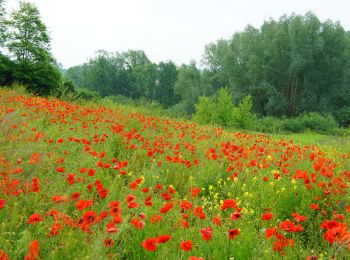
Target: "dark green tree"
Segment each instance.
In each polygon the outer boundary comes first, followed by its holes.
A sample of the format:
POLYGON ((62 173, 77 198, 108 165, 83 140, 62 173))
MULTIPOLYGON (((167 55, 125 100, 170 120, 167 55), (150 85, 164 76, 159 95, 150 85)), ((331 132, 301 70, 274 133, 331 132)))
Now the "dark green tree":
POLYGON ((5 2, 4 0, 0 0, 0 53, 1 55, 1 50, 4 46, 3 45, 6 39, 7 35, 7 28, 6 15, 6 11, 4 6, 5 2))
POLYGON ((15 65, 13 71, 13 81, 17 81, 27 86, 28 90, 42 95, 46 95, 56 93, 61 86, 62 80, 60 72, 58 69, 50 52, 50 38, 45 25, 41 20, 39 11, 35 5, 31 3, 20 1, 19 4, 19 9, 12 12, 8 21, 9 31, 6 47, 15 59, 15 65))
POLYGON ((179 72, 177 81, 174 87, 174 93, 182 98, 180 102, 181 109, 184 113, 188 114, 192 114, 195 110, 195 106, 200 96, 206 96, 212 93, 211 89, 211 85, 207 82, 203 80, 202 73, 197 67, 195 62, 191 62, 190 65, 183 65, 179 68, 179 72))
POLYGON ((232 92, 236 102, 246 95, 252 95, 254 113, 265 115, 280 116, 284 115, 293 117, 301 113, 308 112, 331 113, 336 116, 345 115, 347 110, 341 108, 349 106, 350 79, 350 38, 348 33, 337 23, 330 21, 321 22, 315 15, 310 12, 304 15, 297 15, 283 16, 278 20, 269 19, 258 29, 248 25, 243 32, 235 33, 231 39, 218 41, 207 46, 203 57, 204 63, 211 74, 211 84, 216 87, 227 86, 232 92))
POLYGON ((158 77, 156 81, 155 90, 155 99, 161 104, 168 106, 174 105, 179 101, 179 97, 174 94, 174 87, 177 80, 178 75, 178 71, 176 65, 171 61, 167 61, 169 62, 160 62, 158 65, 158 77))
POLYGON ((41 20, 38 8, 33 4, 28 2, 20 1, 19 4, 19 9, 12 12, 11 17, 9 21, 9 25, 11 29, 8 40, 7 47, 15 57, 17 61, 21 63, 28 62, 40 62, 52 60, 50 52, 50 39, 45 24, 41 20))

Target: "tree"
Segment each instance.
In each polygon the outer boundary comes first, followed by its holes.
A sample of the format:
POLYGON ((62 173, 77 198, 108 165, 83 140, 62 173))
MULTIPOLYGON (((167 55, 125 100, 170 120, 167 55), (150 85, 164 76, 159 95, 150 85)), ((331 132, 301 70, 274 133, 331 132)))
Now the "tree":
POLYGON ((155 98, 160 104, 164 104, 166 106, 170 106, 176 104, 179 100, 177 96, 175 96, 174 91, 174 86, 177 80, 178 74, 177 68, 175 64, 171 61, 167 61, 169 62, 160 62, 158 65, 158 77, 156 82, 155 91, 155 98))
POLYGON ((12 12, 10 20, 9 19, 10 31, 7 46, 11 53, 12 53, 19 63, 52 61, 53 60, 50 53, 50 38, 47 32, 47 29, 45 25, 41 20, 39 11, 35 5, 31 3, 20 1, 18 10, 12 12))
POLYGON ((19 9, 12 12, 8 23, 9 29, 8 38, 6 44, 7 48, 15 59, 13 66, 12 77, 12 82, 16 81, 25 85, 29 91, 42 95, 57 94, 63 86, 61 74, 53 58, 50 53, 50 39, 45 24, 41 21, 40 14, 37 8, 34 4, 22 1, 19 1, 19 9))
POLYGON ((207 46, 203 58, 211 79, 211 84, 215 87, 226 84, 234 95, 234 102, 239 101, 243 97, 251 94, 254 112, 263 115, 281 116, 285 115, 293 117, 305 112, 331 113, 338 118, 339 122, 347 113, 339 111, 346 111, 350 104, 350 34, 343 29, 340 24, 329 21, 321 22, 313 13, 309 12, 304 15, 297 15, 283 16, 278 20, 271 19, 264 22, 260 28, 255 28, 251 26, 247 26, 244 31, 235 33, 229 40, 220 40, 207 46))
POLYGON ((138 50, 129 50, 129 51, 122 53, 120 59, 124 60, 123 61, 123 66, 126 70, 128 75, 129 89, 129 95, 133 98, 139 98, 143 96, 152 99, 155 95, 154 91, 157 77, 157 68, 156 64, 152 63, 148 58, 144 51, 138 50))
POLYGON ((208 95, 208 91, 209 87, 205 84, 202 79, 201 72, 197 67, 195 62, 191 62, 191 65, 183 65, 179 68, 179 72, 177 81, 174 87, 174 93, 179 96, 181 99, 180 103, 182 107, 183 112, 190 115, 195 111, 195 105, 197 102, 199 97, 208 95))
POLYGON ((7 36, 7 32, 6 17, 5 18, 6 12, 4 6, 5 2, 4 0, 0 0, 0 56, 1 54, 1 48, 3 48, 3 45, 5 41, 7 36))

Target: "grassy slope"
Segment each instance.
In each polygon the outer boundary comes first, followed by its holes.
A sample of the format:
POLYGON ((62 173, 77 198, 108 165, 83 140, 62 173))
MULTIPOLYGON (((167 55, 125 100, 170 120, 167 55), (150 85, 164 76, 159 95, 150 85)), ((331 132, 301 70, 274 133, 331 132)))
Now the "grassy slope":
MULTIPOLYGON (((324 182, 329 185, 337 175, 347 185, 349 181, 342 173, 350 168, 346 154, 350 152, 349 140, 307 133, 295 135, 269 137, 262 135, 223 132, 212 127, 199 126, 187 121, 182 122, 139 114, 140 109, 129 107, 115 107, 111 110, 89 103, 77 107, 63 102, 40 99, 28 101, 27 97, 17 98, 17 93, 1 90, 0 180, 0 198, 6 199, 6 206, 0 212, 0 250, 4 250, 12 259, 19 259, 28 253, 28 245, 34 239, 38 239, 40 246, 40 256, 44 259, 97 259, 114 258, 185 259, 192 255, 213 259, 279 258, 280 254, 272 250, 277 238, 265 239, 266 228, 277 227, 285 220, 292 219, 291 213, 297 212, 309 218, 303 224, 305 232, 291 233, 278 229, 287 239, 294 239, 294 246, 284 247, 287 257, 291 259, 313 255, 343 258, 348 255, 347 249, 336 244, 331 245, 322 238, 325 231, 319 227, 323 220, 334 218, 331 211, 336 210, 346 218, 340 221, 349 225, 349 215, 344 206, 349 204, 349 194, 324 195, 324 189, 317 187, 317 183, 324 182), (120 201, 123 223, 116 223, 119 232, 112 234, 106 233, 106 224, 114 220, 111 215, 99 222, 82 225, 80 220, 89 209, 98 214, 108 210, 110 201, 120 201), (311 154, 316 154, 316 160, 325 158, 323 165, 336 176, 329 179, 316 171, 317 181, 308 187, 303 179, 293 179, 296 170, 306 170, 311 175, 314 162, 309 159, 311 154), (155 252, 147 252, 141 245, 143 240, 163 234, 171 234, 171 241, 159 245, 155 252), (232 222, 230 215, 235 209, 221 210, 222 201, 232 197, 242 210, 240 219, 232 222), (93 205, 82 211, 78 210, 71 196, 74 192, 80 193, 83 200, 93 200, 93 205), (167 214, 161 214, 160 210, 166 201, 164 196, 170 196, 174 207, 167 214), (208 227, 213 227, 213 239, 203 242, 200 230, 208 227), (45 220, 37 224, 28 224, 28 217, 34 213, 39 213, 45 220), (185 253, 180 247, 180 242, 191 239, 194 245, 191 251, 185 253), (125 198, 131 194, 135 196, 139 208, 130 208, 125 198), (241 233, 233 240, 229 240, 227 230, 239 228, 241 233), (141 231, 129 223, 135 218, 146 223, 141 231), (267 221, 261 220, 261 215, 266 212, 266 208, 270 208, 274 219, 267 221), (316 203, 325 211, 326 216, 309 208, 311 203, 316 203), (112 168, 121 161, 128 161, 130 165, 118 171, 112 168), (40 180, 40 192, 31 191, 35 176, 40 180), (52 199, 55 195, 66 196, 68 201, 54 203, 52 199), (201 218, 193 211, 196 206, 201 206, 206 216, 201 218), (113 238, 114 246, 107 248, 102 244, 105 238, 113 238), (159 214, 164 219, 158 224, 152 224, 151 217, 159 214), (180 206, 184 199, 192 204, 192 209, 184 210, 180 206), (211 222, 217 214, 223 223, 219 228, 211 222), (56 222, 60 225, 59 234, 52 236, 52 228, 56 222), (151 194, 153 207, 146 207, 143 202, 151 194), (94 176, 87 175, 83 168, 97 170, 94 176), (196 196, 191 195, 190 188, 199 188, 201 192, 196 196), (73 173, 76 181, 70 186, 66 180, 73 173), (130 185, 141 178, 142 182, 134 190, 130 185), (10 188, 9 180, 20 182, 16 188, 10 188), (108 190, 106 198, 101 198, 101 189, 108 190), (23 191, 18 197, 12 193, 18 189, 23 191), (54 209, 60 212, 53 216, 47 216, 54 209), (150 188, 150 193, 143 193, 142 188, 150 188), (102 188, 95 184, 98 179, 102 182, 102 188), (335 162, 340 164, 333 170, 331 165, 335 162), (83 139, 90 141, 89 145, 82 143, 83 139), (183 228, 185 222, 189 222, 189 228, 183 228), (144 213, 147 219, 142 219, 140 213, 144 213), (60 167, 64 168, 64 172, 57 172, 60 167), (88 185, 92 186, 91 192, 86 189, 88 185), (119 162, 112 162, 112 158, 117 158, 119 162), (235 169, 228 172, 230 165, 235 169), (18 168, 24 172, 15 173, 18 168)), ((346 192, 349 188, 342 188, 342 192, 346 192)), ((153 111, 143 111, 149 114, 153 111)))

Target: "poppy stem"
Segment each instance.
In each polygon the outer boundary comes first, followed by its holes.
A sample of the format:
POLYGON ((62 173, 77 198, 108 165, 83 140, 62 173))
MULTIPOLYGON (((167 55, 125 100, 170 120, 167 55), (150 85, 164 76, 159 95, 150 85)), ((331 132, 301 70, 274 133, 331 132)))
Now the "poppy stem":
POLYGON ((228 259, 230 259, 231 245, 231 241, 232 240, 228 239, 229 244, 228 247, 228 259))

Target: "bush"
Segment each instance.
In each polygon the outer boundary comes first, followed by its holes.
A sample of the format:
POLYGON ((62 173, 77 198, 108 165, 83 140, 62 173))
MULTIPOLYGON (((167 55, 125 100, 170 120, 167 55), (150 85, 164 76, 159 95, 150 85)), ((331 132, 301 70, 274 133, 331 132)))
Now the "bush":
POLYGON ((264 117, 256 120, 254 125, 253 128, 259 132, 274 133, 278 132, 283 131, 283 120, 279 118, 273 117, 264 117))
POLYGON ((78 88, 74 97, 74 98, 78 100, 82 100, 95 101, 101 98, 101 97, 98 92, 89 90, 84 88, 78 88))
POLYGON ((198 102, 199 103, 195 104, 195 115, 193 116, 193 120, 200 123, 205 124, 211 123, 215 121, 215 103, 208 97, 203 96, 201 97, 200 97, 198 102))
POLYGON ((214 101, 214 107, 213 111, 214 115, 213 118, 214 122, 221 126, 232 126, 236 124, 234 121, 233 112, 234 114, 234 106, 232 101, 233 99, 231 93, 225 88, 221 88, 218 92, 217 102, 214 101))
POLYGON ((255 119, 255 115, 251 112, 252 104, 252 100, 250 96, 244 97, 238 105, 239 106, 235 107, 232 101, 233 99, 231 93, 225 88, 223 88, 218 91, 218 97, 200 97, 198 102, 195 106, 195 113, 192 119, 200 123, 210 123, 228 127, 233 126, 246 129, 251 127, 254 123, 255 119))
POLYGON ((323 133, 333 133, 334 129, 338 128, 338 125, 334 118, 330 115, 322 115, 318 113, 314 112, 302 114, 297 117, 293 118, 281 118, 267 117, 259 119, 255 124, 254 129, 258 131, 274 133, 279 132, 291 132, 296 133, 303 132, 309 130, 316 132, 323 133))
POLYGON ((342 107, 336 114, 337 121, 343 126, 348 127, 346 126, 350 126, 350 106, 344 106, 346 107, 342 107))
POLYGON ((240 128, 247 129, 251 128, 254 124, 256 116, 251 112, 252 106, 252 101, 251 96, 245 96, 241 101, 238 106, 233 109, 233 121, 236 126, 240 128))
POLYGON ((299 116, 295 118, 290 119, 286 119, 284 125, 284 130, 294 132, 302 132, 308 130, 309 130, 321 133, 330 133, 333 129, 338 127, 338 125, 334 118, 330 115, 328 115, 324 116, 316 112, 309 112, 311 113, 306 113, 299 116))

